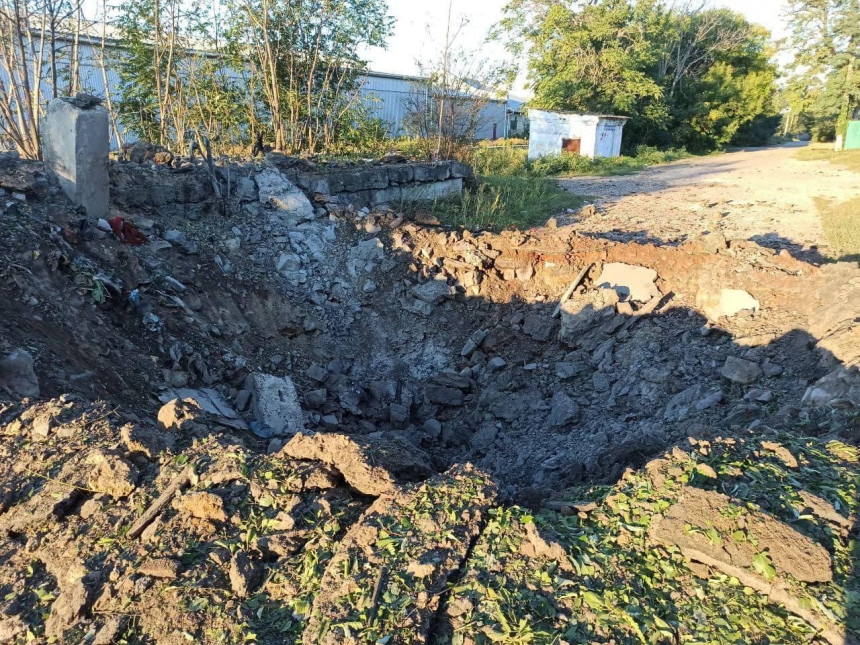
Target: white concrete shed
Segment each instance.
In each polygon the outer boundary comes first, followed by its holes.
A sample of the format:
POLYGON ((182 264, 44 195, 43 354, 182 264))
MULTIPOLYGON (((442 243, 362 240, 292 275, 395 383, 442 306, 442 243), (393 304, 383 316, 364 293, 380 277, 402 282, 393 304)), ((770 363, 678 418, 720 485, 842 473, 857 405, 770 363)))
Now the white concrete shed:
POLYGON ((531 159, 568 152, 576 153, 589 158, 618 156, 620 152, 623 128, 628 117, 608 115, 569 113, 531 109, 529 113, 530 129, 529 150, 528 157, 531 159))

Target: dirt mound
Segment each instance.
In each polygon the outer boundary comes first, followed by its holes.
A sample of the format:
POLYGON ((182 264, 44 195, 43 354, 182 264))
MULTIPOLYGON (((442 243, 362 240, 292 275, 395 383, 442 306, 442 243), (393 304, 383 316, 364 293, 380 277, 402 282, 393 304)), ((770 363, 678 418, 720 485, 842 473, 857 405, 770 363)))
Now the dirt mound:
MULTIPOLYGON (((540 627, 568 641, 629 637, 639 629, 687 633, 676 622, 696 608, 671 609, 660 590, 655 613, 627 612, 608 581, 634 584, 612 565, 599 570, 595 540, 634 540, 636 566, 679 594, 694 583, 653 571, 655 553, 682 553, 729 576, 754 575, 743 583, 827 634, 852 623, 843 611, 808 609, 791 581, 820 587, 851 604, 844 573, 855 502, 830 490, 835 469, 856 483, 855 460, 836 468, 821 444, 742 446, 738 462, 714 463, 708 442, 718 436, 749 438, 781 431, 857 443, 858 356, 860 268, 848 264, 813 266, 745 241, 694 240, 676 247, 615 243, 578 235, 571 227, 475 234, 440 228, 428 217, 318 203, 298 219, 260 196, 251 180, 222 216, 198 183, 208 177, 134 165, 113 167, 113 215, 147 239, 140 246, 76 212, 36 165, 0 165, 22 193, 0 215, 0 303, 0 412, 3 483, 0 492, 0 584, 19 597, 0 608, 0 630, 67 642, 148 639, 164 642, 283 641, 444 642, 467 629, 497 640, 541 640, 517 607, 526 607, 540 627), (745 482, 751 451, 786 474, 784 481, 806 481, 808 464, 830 469, 827 482, 804 486, 800 500, 831 532, 812 534, 764 495, 738 511, 736 500, 777 485, 768 474, 745 482), (157 207, 125 195, 143 174, 167 186, 157 207), (648 460, 693 438, 698 453, 670 465, 648 460), (527 511, 496 506, 495 498, 551 513, 534 525, 527 511), (616 486, 605 507, 584 487, 600 483, 616 486), (635 513, 611 501, 620 495, 649 501, 635 513), (539 563, 540 580, 513 562, 515 556, 539 563), (586 559, 576 556, 578 530, 591 541, 586 559), (609 614, 621 633, 600 621, 609 614)), ((788 623, 773 632, 795 636, 804 630, 788 623)))

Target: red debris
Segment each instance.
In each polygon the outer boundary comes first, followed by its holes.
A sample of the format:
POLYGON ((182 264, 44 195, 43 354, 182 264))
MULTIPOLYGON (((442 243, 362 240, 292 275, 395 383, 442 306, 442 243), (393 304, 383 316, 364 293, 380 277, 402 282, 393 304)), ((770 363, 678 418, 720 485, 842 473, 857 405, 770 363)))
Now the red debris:
POLYGON ((148 238, 131 222, 122 217, 117 216, 107 221, 116 236, 122 243, 133 245, 142 245, 148 243, 148 238))

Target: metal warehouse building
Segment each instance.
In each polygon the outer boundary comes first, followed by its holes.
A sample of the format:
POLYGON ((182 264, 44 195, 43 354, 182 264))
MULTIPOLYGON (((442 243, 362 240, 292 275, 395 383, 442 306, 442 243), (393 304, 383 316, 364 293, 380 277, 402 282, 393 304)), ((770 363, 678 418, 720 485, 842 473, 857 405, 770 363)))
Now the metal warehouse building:
MULTIPOLYGON (((393 137, 405 135, 404 123, 411 105, 415 105, 416 99, 426 98, 426 80, 419 77, 375 72, 369 72, 359 78, 359 98, 369 114, 387 123, 389 135, 393 137)), ((110 64, 124 54, 118 40, 107 38, 102 55, 101 37, 91 37, 83 35, 78 45, 79 65, 79 74, 82 90, 104 98, 109 92, 114 102, 120 97, 120 80, 115 65, 110 64), (104 70, 99 63, 103 54, 106 63, 104 70)), ((481 139, 504 138, 507 132, 508 106, 506 100, 491 99, 481 110, 476 138, 481 139)), ((68 35, 58 37, 61 67, 66 67, 72 44, 68 35)), ((123 141, 133 141, 135 137, 130 133, 124 132, 121 124, 116 123, 123 141)), ((234 70, 224 70, 239 84, 243 83, 242 75, 234 70)), ((42 88, 42 96, 50 96, 50 89, 46 80, 42 88)), ((118 147, 115 136, 111 142, 113 150, 118 147)))

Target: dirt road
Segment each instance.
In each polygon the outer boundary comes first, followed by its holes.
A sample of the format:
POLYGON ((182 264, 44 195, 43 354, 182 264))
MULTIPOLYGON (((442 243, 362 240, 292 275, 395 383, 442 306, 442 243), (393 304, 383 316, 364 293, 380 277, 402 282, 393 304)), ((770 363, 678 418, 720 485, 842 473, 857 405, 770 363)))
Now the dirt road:
POLYGON ((607 177, 580 177, 562 180, 563 188, 575 193, 594 197, 597 213, 588 217, 573 216, 580 232, 617 240, 675 244, 705 232, 719 231, 728 239, 751 239, 764 246, 776 249, 788 248, 794 255, 813 261, 826 253, 826 242, 815 205, 815 198, 845 200, 860 195, 860 175, 827 162, 797 160, 796 155, 800 146, 780 146, 690 159, 649 169, 632 175, 607 177))

